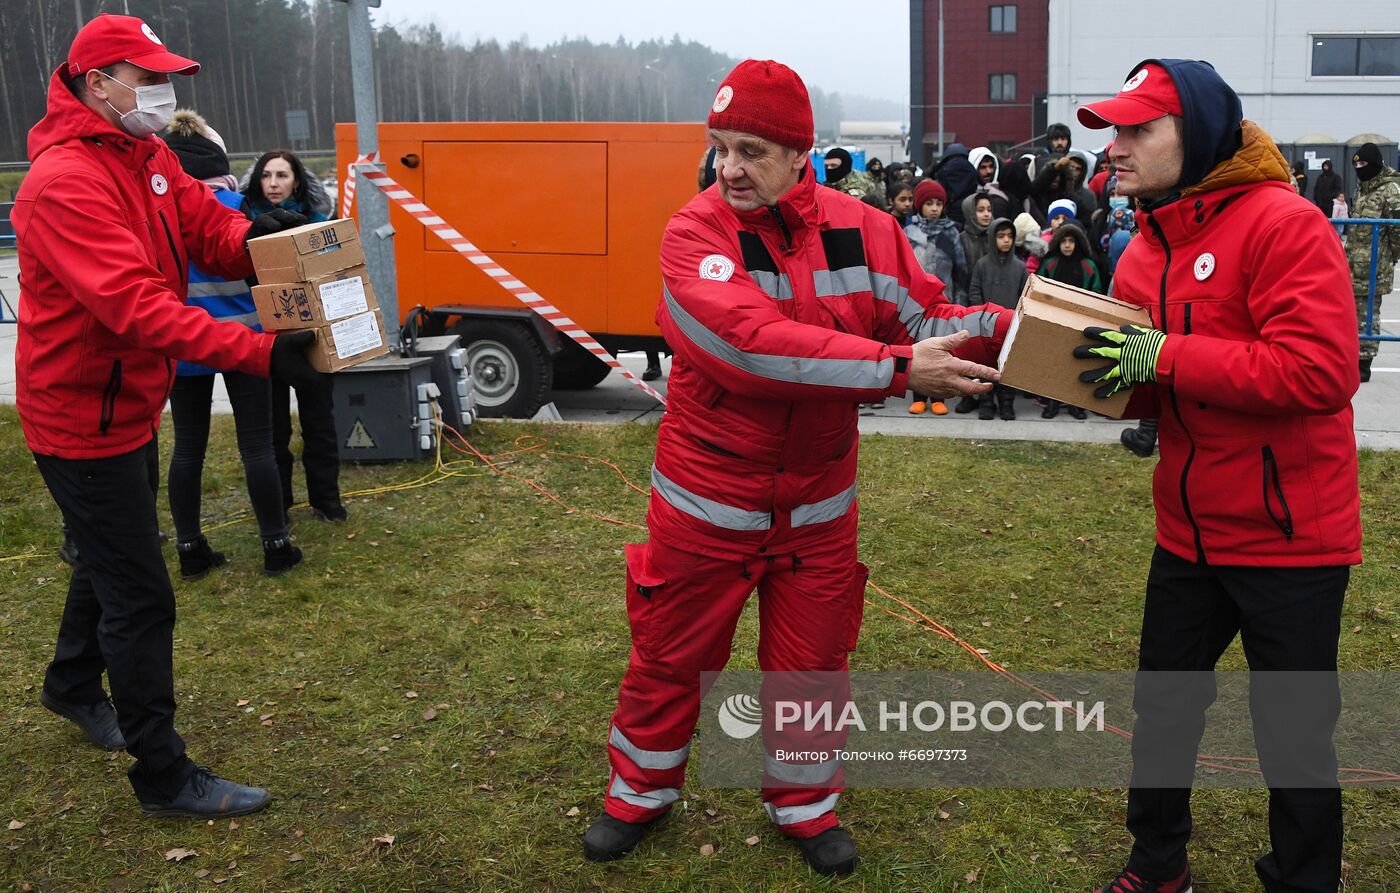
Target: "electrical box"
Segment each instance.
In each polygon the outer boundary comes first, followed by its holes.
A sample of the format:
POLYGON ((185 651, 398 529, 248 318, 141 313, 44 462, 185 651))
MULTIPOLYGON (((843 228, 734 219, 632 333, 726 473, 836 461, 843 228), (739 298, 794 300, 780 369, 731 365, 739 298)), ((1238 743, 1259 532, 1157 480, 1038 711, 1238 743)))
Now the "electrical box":
POLYGON ((334 374, 334 411, 341 460, 364 462, 419 461, 430 459, 436 454, 438 432, 433 424, 434 406, 441 398, 440 390, 433 380, 433 358, 390 355, 368 361, 334 374))
POLYGON ((432 379, 440 391, 439 401, 444 423, 465 435, 476 418, 475 396, 466 352, 459 335, 420 336, 412 342, 417 356, 432 358, 432 379))

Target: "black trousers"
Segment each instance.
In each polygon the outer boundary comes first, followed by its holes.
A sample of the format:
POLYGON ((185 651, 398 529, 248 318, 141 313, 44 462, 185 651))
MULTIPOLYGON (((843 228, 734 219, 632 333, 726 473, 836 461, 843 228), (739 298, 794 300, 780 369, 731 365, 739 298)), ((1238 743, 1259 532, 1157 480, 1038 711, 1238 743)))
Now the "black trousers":
MULTIPOLYGON (((1286 568, 1197 565, 1157 547, 1149 572, 1140 648, 1139 671, 1211 671, 1238 632, 1251 671, 1336 671, 1343 599, 1349 578, 1349 567, 1286 568)), ((1343 833, 1341 798, 1332 737, 1341 708, 1337 690, 1278 709, 1256 700, 1257 684, 1251 690, 1251 717, 1260 765, 1268 782, 1271 766, 1304 764, 1317 779, 1316 787, 1269 787, 1269 828, 1272 851, 1256 861, 1256 872, 1268 893, 1333 892, 1339 890, 1343 833)), ((1137 713, 1132 749, 1135 764, 1174 768, 1188 778, 1205 726, 1205 712, 1216 696, 1213 687, 1201 697, 1167 697, 1153 688, 1155 676, 1139 672, 1134 704, 1137 713)), ((1127 825, 1135 840, 1128 868, 1149 879, 1173 878, 1185 868, 1191 827, 1190 789, 1132 786, 1128 798, 1127 825)))
POLYGON ((82 705, 104 700, 101 677, 106 669, 119 724, 130 754, 137 759, 128 772, 131 783, 141 802, 160 802, 174 797, 195 769, 174 726, 173 641, 177 605, 159 543, 154 483, 158 470, 158 451, 154 440, 142 448, 120 456, 91 460, 69 460, 35 454, 36 463, 78 548, 79 559, 73 572, 53 658, 43 686, 53 698, 82 705))
MULTIPOLYGON (((288 533, 279 474, 274 455, 269 379, 237 372, 223 372, 224 382, 234 414, 237 444, 244 469, 248 494, 263 539, 283 537, 288 533)), ((174 430, 174 442, 168 478, 169 503, 179 542, 192 542, 201 534, 202 473, 209 437, 214 374, 177 377, 170 398, 174 430)))
MULTIPOLYGON (((305 471, 308 502, 314 507, 332 507, 340 504, 338 439, 333 411, 332 376, 323 376, 324 386, 297 389, 298 412, 303 442, 302 463, 305 471)), ((290 387, 274 379, 271 385, 274 452, 281 482, 284 510, 295 502, 292 485, 293 457, 291 451, 290 387)))

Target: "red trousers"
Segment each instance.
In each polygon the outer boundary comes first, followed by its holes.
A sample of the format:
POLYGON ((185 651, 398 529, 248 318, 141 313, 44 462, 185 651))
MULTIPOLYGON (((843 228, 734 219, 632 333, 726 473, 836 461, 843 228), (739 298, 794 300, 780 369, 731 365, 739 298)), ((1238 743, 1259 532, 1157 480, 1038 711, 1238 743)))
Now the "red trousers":
MULTIPOLYGON (((759 666, 764 671, 846 671, 848 651, 854 649, 862 616, 867 569, 857 561, 853 517, 827 542, 799 555, 771 548, 742 560, 718 559, 687 550, 683 539, 661 536, 654 530, 649 544, 627 546, 627 607, 633 645, 609 736, 610 775, 604 809, 616 818, 632 822, 648 821, 664 813, 679 796, 702 698, 700 673, 723 669, 729 657, 736 625, 751 592, 759 591, 759 666)), ((769 753, 762 796, 768 816, 786 835, 809 838, 839 824, 834 811, 843 778, 839 759, 819 764, 786 766, 769 753), (783 780, 803 785, 797 788, 782 788, 783 780)))

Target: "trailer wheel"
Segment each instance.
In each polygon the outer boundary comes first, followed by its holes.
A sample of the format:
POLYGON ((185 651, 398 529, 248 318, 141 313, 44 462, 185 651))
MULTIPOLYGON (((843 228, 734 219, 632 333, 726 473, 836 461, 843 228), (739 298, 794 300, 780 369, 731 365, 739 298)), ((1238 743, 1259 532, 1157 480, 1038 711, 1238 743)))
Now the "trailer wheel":
POLYGON ((563 347, 553 360, 554 372, 553 387, 557 390, 584 390, 596 386, 610 373, 611 367, 570 339, 566 339, 563 347))
POLYGON ((526 325, 492 320, 481 321, 464 319, 453 326, 452 331, 460 336, 465 347, 478 407, 485 418, 531 418, 545 402, 552 385, 552 365, 542 345, 526 325))

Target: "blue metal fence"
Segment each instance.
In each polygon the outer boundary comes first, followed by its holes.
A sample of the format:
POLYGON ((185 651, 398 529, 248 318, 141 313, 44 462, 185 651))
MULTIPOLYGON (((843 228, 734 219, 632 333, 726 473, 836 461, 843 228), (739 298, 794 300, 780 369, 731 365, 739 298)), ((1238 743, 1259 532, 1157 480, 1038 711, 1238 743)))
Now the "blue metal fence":
POLYGON ((1387 225, 1400 226, 1400 219, 1390 218, 1375 219, 1363 218, 1332 218, 1332 224, 1361 225, 1370 225, 1371 231, 1370 266, 1367 299, 1367 309, 1365 325, 1359 327, 1359 340, 1384 341, 1400 341, 1400 335, 1371 334, 1371 330, 1375 327, 1379 251, 1381 227, 1387 225))

